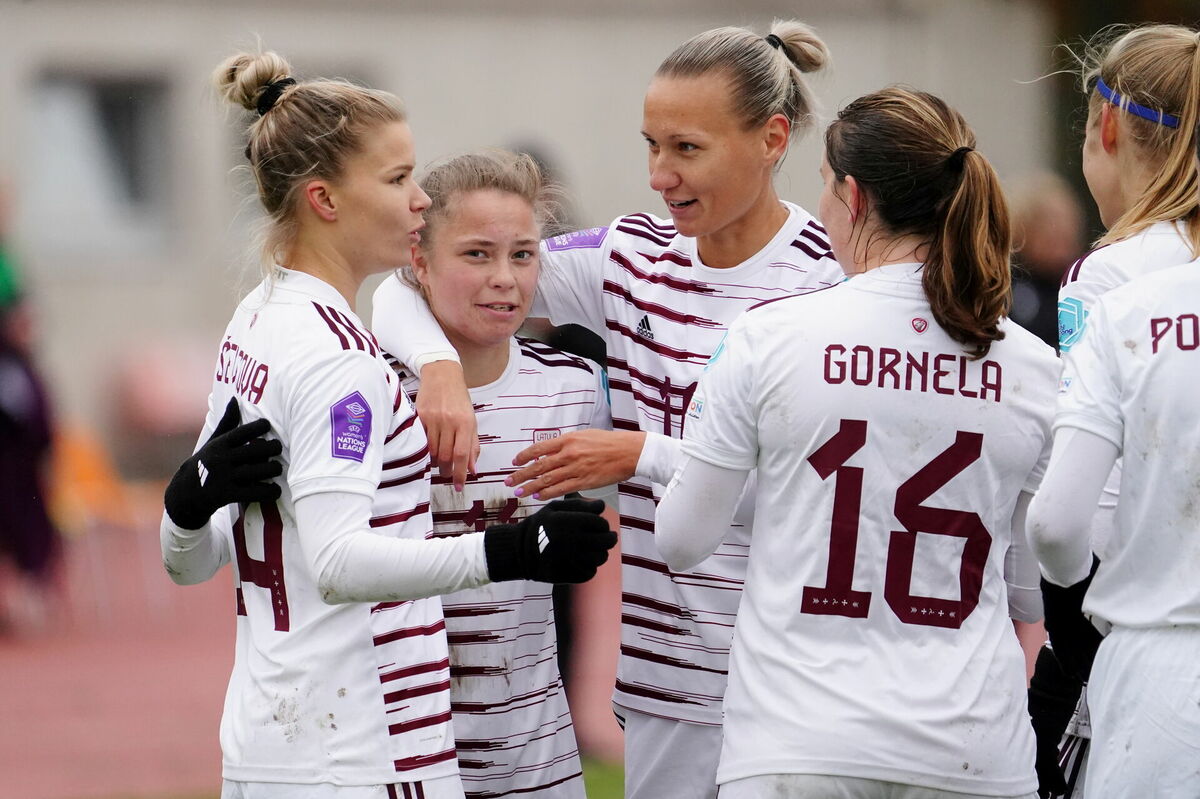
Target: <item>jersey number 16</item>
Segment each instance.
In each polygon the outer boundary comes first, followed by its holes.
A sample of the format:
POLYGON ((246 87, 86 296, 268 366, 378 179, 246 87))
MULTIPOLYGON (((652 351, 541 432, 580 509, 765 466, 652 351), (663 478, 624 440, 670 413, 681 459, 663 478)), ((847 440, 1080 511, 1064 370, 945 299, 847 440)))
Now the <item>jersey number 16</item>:
MULTIPOLYGON (((931 507, 921 504, 980 457, 983 434, 957 431, 955 442, 904 482, 896 491, 894 513, 905 529, 890 533, 884 585, 884 598, 894 614, 904 623, 958 629, 978 604, 984 570, 992 538, 977 513, 931 507), (950 599, 913 595, 910 588, 918 533, 952 536, 965 539, 959 567, 959 599, 950 599)), ((866 443, 868 422, 842 419, 839 431, 807 459, 823 481, 834 476, 835 486, 828 565, 825 586, 804 586, 801 613, 866 618, 872 593, 852 589, 858 539, 864 469, 845 465, 866 443)))

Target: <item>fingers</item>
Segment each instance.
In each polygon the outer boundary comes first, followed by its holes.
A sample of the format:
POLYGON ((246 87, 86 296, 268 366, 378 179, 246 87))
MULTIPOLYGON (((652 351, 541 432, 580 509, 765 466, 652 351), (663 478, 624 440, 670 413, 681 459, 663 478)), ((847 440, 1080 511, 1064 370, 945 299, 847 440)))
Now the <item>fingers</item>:
POLYGON ((268 461, 248 464, 238 467, 232 476, 232 481, 236 484, 250 484, 270 480, 282 475, 283 467, 278 461, 268 461))
POLYGON ((268 502, 272 502, 279 499, 281 495, 281 487, 275 483, 258 483, 241 487, 233 501, 244 504, 268 502))
POLYGON ((235 465, 240 465, 269 460, 279 456, 282 451, 282 443, 277 439, 268 439, 256 438, 231 450, 227 455, 229 462, 235 465))
POLYGON ((231 398, 227 404, 223 415, 210 437, 210 440, 230 432, 240 424, 241 420, 240 410, 236 398, 231 398))
POLYGON ((521 451, 514 457, 513 465, 520 466, 548 455, 556 454, 561 450, 564 438, 560 436, 537 443, 521 451))
MULTIPOLYGON (((565 513, 580 513, 598 515, 604 511, 605 505, 604 501, 599 499, 589 499, 579 496, 553 502, 546 507, 550 510, 565 513)), ((603 522, 607 529, 607 521, 603 522)))
POLYGON ((261 437, 271 432, 270 422, 265 418, 260 418, 239 426, 232 428, 224 434, 224 443, 230 447, 237 447, 261 437))
POLYGON ((462 491, 471 467, 477 445, 477 436, 473 429, 469 432, 461 430, 456 431, 454 446, 452 448, 452 460, 451 464, 452 480, 456 490, 462 491))

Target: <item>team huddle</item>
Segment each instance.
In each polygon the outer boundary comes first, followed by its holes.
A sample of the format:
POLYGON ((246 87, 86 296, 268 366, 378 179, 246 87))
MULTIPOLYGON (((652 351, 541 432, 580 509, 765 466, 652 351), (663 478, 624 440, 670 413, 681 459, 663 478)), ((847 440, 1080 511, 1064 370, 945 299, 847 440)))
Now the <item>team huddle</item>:
POLYGON ((223 97, 255 113, 246 151, 270 225, 263 247, 264 281, 239 303, 222 340, 201 442, 167 487, 161 533, 164 566, 176 583, 198 583, 233 565, 238 639, 221 727, 224 799, 583 798, 580 757, 558 665, 551 585, 588 581, 620 539, 621 643, 612 705, 625 733, 625 793, 630 799, 1200 797, 1200 521, 1189 360, 1200 346, 1200 189, 1197 182, 1200 32, 1177 26, 1136 27, 1109 36, 1084 58, 1088 114, 1082 169, 1108 232, 1065 276, 1060 296, 1060 355, 1009 319, 1013 234, 1000 181, 963 117, 934 94, 889 87, 849 102, 825 129, 817 215, 777 196, 772 179, 792 140, 817 125, 806 75, 828 63, 827 47, 809 26, 786 20, 764 36, 732 26, 698 34, 666 57, 648 85, 642 122, 651 182, 669 212, 624 214, 605 226, 551 236, 557 191, 531 157, 490 149, 440 161, 421 172, 403 107, 393 95, 335 80, 298 81, 276 53, 234 55, 214 75, 223 97), (529 316, 588 327, 607 345, 603 365, 515 334, 529 316), (358 289, 370 275, 383 274, 368 323, 355 312, 358 289))

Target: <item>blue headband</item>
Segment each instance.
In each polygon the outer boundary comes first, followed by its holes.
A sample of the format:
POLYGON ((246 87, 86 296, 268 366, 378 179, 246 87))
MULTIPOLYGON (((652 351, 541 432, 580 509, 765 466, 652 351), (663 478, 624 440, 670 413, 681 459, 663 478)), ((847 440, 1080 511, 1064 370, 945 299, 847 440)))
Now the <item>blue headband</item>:
POLYGON ((1123 97, 1104 83, 1103 79, 1098 77, 1096 84, 1096 90, 1107 100, 1113 104, 1137 116, 1152 122, 1158 123, 1170 128, 1177 128, 1179 124, 1178 117, 1143 106, 1123 97))

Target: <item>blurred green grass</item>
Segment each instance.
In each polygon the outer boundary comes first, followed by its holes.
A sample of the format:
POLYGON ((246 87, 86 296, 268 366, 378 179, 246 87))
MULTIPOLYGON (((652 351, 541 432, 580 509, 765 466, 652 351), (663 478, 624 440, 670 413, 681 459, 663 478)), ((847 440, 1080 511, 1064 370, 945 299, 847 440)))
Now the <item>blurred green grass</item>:
POLYGON ((622 799, 624 793, 623 764, 585 758, 583 764, 586 792, 589 799, 622 799))

